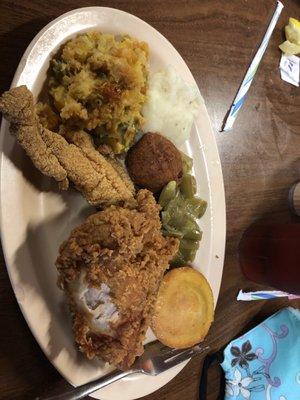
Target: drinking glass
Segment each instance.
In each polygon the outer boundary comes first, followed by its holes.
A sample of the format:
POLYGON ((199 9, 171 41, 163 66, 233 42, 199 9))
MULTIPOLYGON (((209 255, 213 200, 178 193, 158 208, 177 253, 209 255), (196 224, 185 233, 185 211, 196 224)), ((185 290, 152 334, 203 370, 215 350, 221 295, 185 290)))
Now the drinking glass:
POLYGON ((252 226, 246 230, 241 240, 239 247, 239 258, 242 271, 246 278, 259 284, 268 285, 283 291, 294 294, 300 294, 300 224, 294 223, 281 224, 275 223, 259 223, 252 226))

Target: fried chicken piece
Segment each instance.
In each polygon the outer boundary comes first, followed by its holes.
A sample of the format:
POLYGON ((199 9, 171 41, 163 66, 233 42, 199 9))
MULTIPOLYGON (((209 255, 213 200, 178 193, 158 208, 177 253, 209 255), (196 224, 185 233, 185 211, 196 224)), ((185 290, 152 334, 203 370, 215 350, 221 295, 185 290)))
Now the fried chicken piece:
POLYGON ((43 127, 39 122, 35 111, 32 94, 25 86, 21 86, 4 93, 0 99, 0 110, 10 123, 10 129, 33 162, 36 167, 44 174, 55 179, 62 189, 67 189, 71 180, 77 189, 82 192, 89 203, 95 205, 114 204, 126 201, 133 201, 134 188, 127 185, 118 171, 94 148, 92 140, 86 132, 78 132, 74 137, 74 143, 69 144, 64 137, 43 127))
POLYGON ((122 369, 128 369, 138 355, 142 354, 145 335, 150 324, 160 283, 171 260, 178 250, 179 241, 175 238, 164 238, 161 233, 161 226, 158 206, 151 192, 142 190, 137 193, 136 207, 132 209, 113 206, 90 216, 82 225, 73 230, 68 240, 62 244, 56 263, 59 274, 59 284, 67 294, 73 318, 73 328, 76 342, 82 352, 89 358, 97 357, 122 369))

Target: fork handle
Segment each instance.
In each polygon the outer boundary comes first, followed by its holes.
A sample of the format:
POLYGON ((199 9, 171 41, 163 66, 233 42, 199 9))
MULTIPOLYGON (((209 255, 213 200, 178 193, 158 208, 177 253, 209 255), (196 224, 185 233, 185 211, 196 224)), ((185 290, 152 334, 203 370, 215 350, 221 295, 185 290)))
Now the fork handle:
POLYGON ((125 371, 121 371, 117 370, 96 380, 80 386, 74 388, 62 394, 36 398, 36 400, 77 400, 81 399, 97 390, 102 388, 110 384, 138 371, 133 370, 125 371))

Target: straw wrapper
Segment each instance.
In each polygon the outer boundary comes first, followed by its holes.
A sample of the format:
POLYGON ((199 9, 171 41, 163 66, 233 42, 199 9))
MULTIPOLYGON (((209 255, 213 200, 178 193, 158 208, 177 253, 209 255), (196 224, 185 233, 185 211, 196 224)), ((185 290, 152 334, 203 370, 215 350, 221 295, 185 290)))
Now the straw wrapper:
POLYGON ((277 1, 277 5, 274 13, 268 27, 263 39, 247 71, 242 83, 234 100, 228 115, 224 123, 222 131, 227 131, 231 130, 235 121, 237 115, 245 100, 248 91, 252 83, 254 77, 262 58, 264 54, 274 29, 284 6, 280 1, 277 1))
POLYGON ((283 297, 288 297, 289 300, 298 299, 300 298, 300 296, 291 294, 285 292, 279 291, 261 291, 247 292, 243 292, 241 289, 238 294, 237 299, 239 301, 265 300, 283 297))

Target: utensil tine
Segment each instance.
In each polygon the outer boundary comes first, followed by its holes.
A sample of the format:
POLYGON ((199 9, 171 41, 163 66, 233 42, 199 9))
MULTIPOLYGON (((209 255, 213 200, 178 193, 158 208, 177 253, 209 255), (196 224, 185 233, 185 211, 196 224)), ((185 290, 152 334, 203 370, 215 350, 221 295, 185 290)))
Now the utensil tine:
POLYGON ((165 359, 168 355, 169 356, 171 357, 183 352, 186 349, 176 349, 170 348, 165 346, 165 347, 162 348, 160 352, 161 352, 161 354, 165 359))
POLYGON ((190 346, 188 349, 172 349, 168 347, 165 347, 161 350, 161 354, 164 359, 167 360, 174 357, 178 354, 180 354, 184 352, 184 351, 191 350, 190 346))
POLYGON ((165 363, 166 368, 172 368, 172 367, 177 365, 184 361, 185 361, 197 354, 203 353, 209 349, 209 347, 205 347, 195 346, 195 347, 184 350, 182 350, 174 355, 172 355, 164 361, 165 363))
POLYGON ((152 352, 156 355, 160 353, 163 353, 169 350, 173 350, 172 349, 166 346, 157 340, 156 341, 146 344, 145 349, 145 353, 149 353, 149 355, 153 353, 152 352))
POLYGON ((142 372, 149 375, 156 375, 169 369, 190 358, 196 354, 209 350, 209 347, 203 347, 199 345, 184 350, 172 349, 166 347, 160 343, 156 342, 147 346, 149 353, 145 352, 137 361, 129 371, 115 371, 94 381, 70 390, 67 392, 57 395, 45 397, 42 397, 43 400, 73 400, 80 399, 92 393, 97 390, 110 384, 124 377, 133 373, 142 372))

